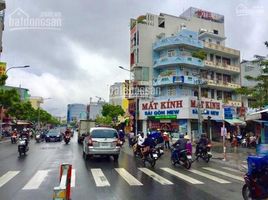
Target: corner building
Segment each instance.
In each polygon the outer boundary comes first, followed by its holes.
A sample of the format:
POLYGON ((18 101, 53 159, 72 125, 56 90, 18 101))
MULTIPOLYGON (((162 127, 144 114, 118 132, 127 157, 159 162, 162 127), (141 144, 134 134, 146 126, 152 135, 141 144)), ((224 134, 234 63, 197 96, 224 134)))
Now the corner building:
POLYGON ((176 130, 187 133, 196 133, 198 129, 198 84, 202 83, 201 88, 201 105, 203 132, 208 132, 208 128, 212 127, 213 138, 220 137, 220 129, 224 115, 224 109, 233 110, 237 110, 241 105, 241 99, 233 90, 240 87, 240 51, 225 46, 224 20, 224 16, 219 14, 191 7, 179 16, 179 17, 161 13, 160 15, 147 14, 131 20, 130 68, 134 75, 133 87, 154 88, 154 94, 140 95, 139 99, 139 127, 145 132, 149 129, 166 129, 171 131, 176 130), (204 59, 199 55, 204 53, 204 59), (209 116, 212 120, 207 120, 209 116))

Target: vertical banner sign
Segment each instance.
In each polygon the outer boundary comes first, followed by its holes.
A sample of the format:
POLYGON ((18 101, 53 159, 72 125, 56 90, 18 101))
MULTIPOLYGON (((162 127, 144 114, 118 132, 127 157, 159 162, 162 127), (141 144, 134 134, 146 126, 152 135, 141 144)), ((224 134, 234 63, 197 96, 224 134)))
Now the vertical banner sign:
POLYGON ((4 75, 6 71, 6 62, 0 62, 0 76, 4 75))

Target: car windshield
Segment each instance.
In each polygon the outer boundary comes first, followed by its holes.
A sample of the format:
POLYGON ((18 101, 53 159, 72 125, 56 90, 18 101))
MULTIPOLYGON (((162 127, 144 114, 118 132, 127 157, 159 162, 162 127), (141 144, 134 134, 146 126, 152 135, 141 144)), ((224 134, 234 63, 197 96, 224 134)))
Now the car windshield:
POLYGON ((60 134, 59 133, 57 130, 53 130, 49 131, 48 135, 52 136, 56 136, 60 134))
POLYGON ((91 137, 94 138, 118 138, 118 135, 116 131, 114 130, 98 129, 97 130, 93 130, 91 133, 91 137))

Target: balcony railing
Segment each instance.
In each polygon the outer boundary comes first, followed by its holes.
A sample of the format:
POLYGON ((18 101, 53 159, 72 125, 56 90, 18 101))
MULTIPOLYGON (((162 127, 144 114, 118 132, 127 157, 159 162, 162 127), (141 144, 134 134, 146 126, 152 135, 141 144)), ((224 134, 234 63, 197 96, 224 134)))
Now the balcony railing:
POLYGON ((213 80, 203 79, 207 81, 207 85, 212 86, 224 88, 236 89, 241 87, 239 84, 226 82, 217 80, 213 80))
POLYGON ((230 48, 220 45, 212 43, 206 42, 204 42, 204 47, 207 48, 222 52, 224 52, 228 54, 239 56, 240 56, 240 51, 230 48))
POLYGON ((218 68, 216 69, 226 70, 228 71, 240 73, 240 68, 237 66, 230 65, 226 64, 216 63, 211 61, 205 60, 204 61, 204 65, 212 68, 218 68))
POLYGON ((153 79, 153 86, 158 86, 162 85, 173 84, 174 80, 173 81, 173 76, 161 76, 163 77, 159 77, 155 79, 153 79))
POLYGON ((165 48, 170 46, 179 45, 186 45, 198 48, 203 48, 203 46, 202 42, 196 39, 191 38, 183 36, 172 36, 174 37, 170 37, 161 39, 153 44, 153 50, 158 50, 162 48, 165 48))
POLYGON ((176 56, 172 57, 166 57, 158 59, 154 61, 154 67, 158 67, 174 65, 180 64, 183 65, 189 65, 199 67, 204 67, 204 64, 202 60, 194 57, 180 56, 176 56))

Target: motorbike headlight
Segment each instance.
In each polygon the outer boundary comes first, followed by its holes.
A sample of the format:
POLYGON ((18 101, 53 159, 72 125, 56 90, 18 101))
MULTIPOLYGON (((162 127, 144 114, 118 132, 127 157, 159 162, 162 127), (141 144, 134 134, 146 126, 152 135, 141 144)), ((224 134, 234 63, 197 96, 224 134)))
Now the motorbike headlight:
POLYGON ((57 135, 57 137, 60 137, 60 135, 57 135))

